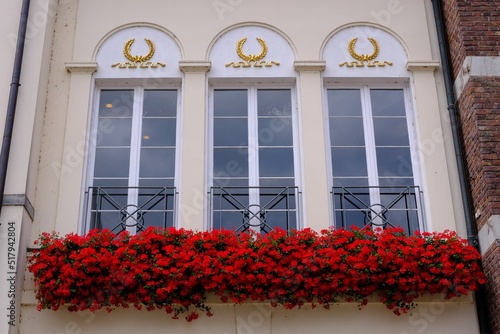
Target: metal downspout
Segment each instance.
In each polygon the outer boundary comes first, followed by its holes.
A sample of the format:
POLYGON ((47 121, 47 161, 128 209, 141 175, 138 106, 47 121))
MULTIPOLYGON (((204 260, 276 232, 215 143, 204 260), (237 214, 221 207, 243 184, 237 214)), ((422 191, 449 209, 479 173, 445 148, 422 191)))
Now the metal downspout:
MULTIPOLYGON (((463 154, 463 142, 461 122, 457 111, 450 65, 449 60, 449 49, 446 37, 443 15, 442 0, 431 0, 433 8, 438 38, 440 55, 447 98, 448 109, 450 120, 455 154, 457 163, 461 195, 464 208, 465 219, 467 234, 467 239, 470 244, 479 250, 479 244, 476 229, 476 223, 473 213, 473 209, 470 186, 468 180, 468 173, 465 167, 465 158, 463 154)), ((485 290, 483 286, 475 293, 476 306, 480 331, 481 334, 490 334, 491 332, 489 324, 485 290)))
POLYGON ((0 153, 0 213, 3 206, 4 193, 6 180, 8 163, 15 115, 19 89, 22 64, 27 26, 30 0, 23 0, 18 34, 12 80, 10 87, 10 92, 9 97, 2 145, 0 153))

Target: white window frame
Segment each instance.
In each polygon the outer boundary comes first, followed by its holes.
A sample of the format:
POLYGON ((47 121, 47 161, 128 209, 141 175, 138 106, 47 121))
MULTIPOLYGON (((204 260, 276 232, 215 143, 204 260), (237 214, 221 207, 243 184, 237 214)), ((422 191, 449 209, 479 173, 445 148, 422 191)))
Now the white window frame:
MULTIPOLYGON (((222 79, 216 79, 210 81, 208 85, 208 101, 207 134, 206 147, 207 157, 206 162, 207 188, 206 193, 210 193, 214 178, 213 170, 214 156, 214 90, 247 90, 248 102, 248 117, 249 127, 252 133, 248 133, 249 142, 252 138, 252 145, 249 144, 249 158, 255 159, 253 165, 257 168, 249 168, 249 187, 258 186, 259 178, 257 174, 251 171, 257 171, 259 167, 258 138, 257 90, 272 90, 289 89, 291 93, 291 110, 293 143, 294 175, 294 183, 298 190, 296 202, 296 220, 297 224, 296 229, 302 229, 303 215, 301 194, 302 184, 302 175, 299 116, 297 89, 295 80, 283 80, 275 81, 267 79, 263 79, 258 82, 242 80, 222 79)), ((210 230, 214 228, 212 223, 212 208, 208 204, 206 213, 207 227, 210 230)), ((249 201, 254 200, 257 204, 259 200, 257 193, 253 196, 249 196, 249 201)))
MULTIPOLYGON (((176 188, 173 224, 174 227, 178 226, 178 216, 179 204, 177 199, 180 180, 180 160, 181 154, 180 150, 181 146, 182 112, 182 96, 181 83, 180 79, 167 79, 169 80, 156 79, 150 84, 144 84, 144 80, 140 79, 131 79, 127 80, 121 79, 116 80, 108 79, 98 79, 94 84, 89 115, 89 121, 85 159, 84 164, 84 193, 87 193, 89 188, 93 186, 96 149, 97 145, 100 95, 101 90, 133 90, 133 104, 131 138, 131 146, 129 168, 128 187, 136 187, 139 183, 139 178, 141 138, 139 134, 142 124, 142 106, 145 90, 177 90, 177 95, 176 132, 174 186, 176 188)), ((86 196, 82 196, 80 233, 87 233, 90 229, 90 223, 89 208, 86 204, 86 196)), ((129 189, 127 197, 129 200, 128 204, 137 204, 138 196, 138 189, 129 189)), ((134 235, 138 230, 134 227, 127 227, 126 231, 134 235)))
MULTIPOLYGON (((323 97, 324 115, 325 146, 327 149, 328 181, 329 189, 333 189, 333 171, 330 139, 331 137, 329 119, 328 96, 327 91, 333 89, 359 89, 360 93, 365 144, 366 150, 368 186, 373 187, 379 186, 379 178, 377 162, 372 110, 370 102, 370 90, 392 90, 397 89, 403 91, 410 151, 412 162, 412 175, 414 182, 414 186, 418 186, 421 193, 425 194, 422 179, 422 170, 421 159, 418 144, 416 116, 414 110, 410 84, 406 81, 388 83, 375 80, 370 80, 361 84, 354 83, 352 79, 347 82, 325 80, 323 97)), ((417 202, 421 209, 418 216, 419 224, 419 230, 424 231, 426 227, 425 221, 426 215, 424 203, 426 202, 423 198, 417 202)), ((380 203, 380 192, 375 189, 370 191, 370 200, 375 203, 380 203)), ((333 199, 330 195, 330 208, 331 226, 336 228, 335 217, 333 210, 333 199)))

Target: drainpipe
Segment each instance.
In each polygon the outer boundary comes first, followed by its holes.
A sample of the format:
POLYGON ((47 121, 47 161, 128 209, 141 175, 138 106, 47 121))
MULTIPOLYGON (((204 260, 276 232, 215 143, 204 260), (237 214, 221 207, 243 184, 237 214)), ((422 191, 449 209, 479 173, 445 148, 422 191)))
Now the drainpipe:
MULTIPOLYGON (((448 109, 451 125, 452 135, 458 170, 462 201, 464 208, 467 237, 468 242, 477 249, 479 250, 479 244, 476 229, 476 222, 473 213, 473 208, 472 201, 470 196, 471 192, 468 180, 468 173, 465 167, 465 158, 463 154, 463 144, 461 122, 457 111, 450 65, 449 60, 449 48, 446 38, 444 21, 443 17, 442 0, 431 0, 433 8, 438 38, 440 55, 447 98, 448 109)), ((481 286, 475 294, 476 306, 480 331, 481 334, 491 334, 488 317, 488 313, 485 288, 481 286)))
POLYGON ((28 19, 30 0, 23 0, 16 49, 12 81, 10 87, 10 93, 8 103, 7 112, 2 145, 0 153, 0 213, 3 206, 4 193, 7 173, 7 169, 10 151, 11 141, 18 95, 18 91, 20 84, 20 80, 22 63, 28 19))

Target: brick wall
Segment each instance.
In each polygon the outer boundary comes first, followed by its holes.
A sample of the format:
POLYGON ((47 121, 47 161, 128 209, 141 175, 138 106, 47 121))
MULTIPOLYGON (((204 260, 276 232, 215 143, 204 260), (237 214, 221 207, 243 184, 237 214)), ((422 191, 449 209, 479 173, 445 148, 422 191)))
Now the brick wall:
MULTIPOLYGON (((477 218, 477 225, 478 229, 484 226, 493 215, 500 215, 500 76, 471 76, 463 89, 457 102, 462 128, 466 161, 468 170, 472 201, 477 218)), ((442 0, 446 28, 450 50, 450 60, 452 65, 454 80, 460 75, 466 57, 500 57, 500 0, 480 1, 452 0, 442 0)), ((500 240, 496 240, 488 249, 483 258, 483 266, 488 279, 486 290, 490 324, 493 333, 500 333, 500 240)))
POLYGON ((469 80, 458 101, 458 107, 460 114, 470 180, 474 210, 480 214, 477 220, 480 229, 492 215, 500 215, 500 77, 476 77, 469 80))
POLYGON ((483 264, 485 272, 489 277, 486 287, 488 294, 488 309, 491 316, 490 317, 491 329, 493 333, 500 333, 500 275, 498 275, 498 269, 500 266, 500 240, 496 242, 483 257, 483 264))
POLYGON ((461 0, 442 0, 445 17, 445 21, 451 53, 451 59, 454 75, 457 76, 464 60, 466 56, 499 56, 500 40, 500 34, 499 30, 500 22, 500 0, 479 1, 461 0))

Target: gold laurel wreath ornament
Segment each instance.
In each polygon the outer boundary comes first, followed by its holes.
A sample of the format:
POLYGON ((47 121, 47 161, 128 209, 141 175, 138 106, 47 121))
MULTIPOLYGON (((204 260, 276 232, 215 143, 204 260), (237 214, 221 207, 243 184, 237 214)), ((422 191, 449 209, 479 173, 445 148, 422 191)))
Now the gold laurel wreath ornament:
POLYGON ((349 41, 348 46, 348 50, 350 54, 353 58, 357 60, 357 61, 348 62, 344 62, 338 65, 341 67, 345 65, 350 68, 355 66, 358 67, 364 67, 366 62, 366 67, 377 67, 375 66, 384 67, 387 65, 392 66, 393 64, 387 61, 372 61, 379 56, 380 48, 378 42, 373 38, 369 37, 368 39, 371 43, 374 50, 372 54, 358 54, 355 49, 355 45, 359 38, 355 37, 349 41))
POLYGON ((149 68, 147 67, 156 68, 159 66, 165 67, 166 64, 158 62, 154 63, 149 61, 153 56, 155 52, 155 44, 151 40, 146 38, 144 39, 150 49, 146 55, 132 55, 131 50, 131 46, 135 41, 135 37, 127 41, 124 46, 123 52, 124 56, 131 62, 119 63, 113 64, 112 67, 127 68, 137 68, 138 63, 140 68, 149 68))
POLYGON ((261 51, 260 54, 252 54, 248 55, 243 52, 243 46, 247 39, 248 38, 244 37, 239 40, 236 45, 236 52, 239 57, 246 62, 231 62, 224 65, 227 67, 232 65, 234 68, 245 67, 252 67, 252 63, 254 67, 263 67, 261 66, 271 67, 273 64, 279 66, 279 62, 272 61, 268 62, 262 59, 267 55, 268 49, 266 42, 260 38, 256 38, 259 43, 261 47, 261 51))

